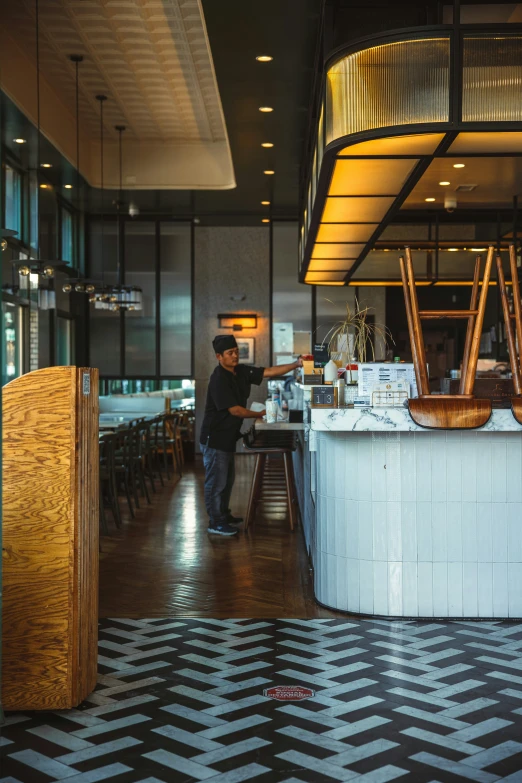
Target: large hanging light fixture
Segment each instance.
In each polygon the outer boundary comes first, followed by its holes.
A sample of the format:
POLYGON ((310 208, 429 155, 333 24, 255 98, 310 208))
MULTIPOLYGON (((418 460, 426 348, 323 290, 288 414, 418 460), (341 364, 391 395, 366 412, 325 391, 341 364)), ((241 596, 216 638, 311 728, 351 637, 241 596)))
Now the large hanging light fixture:
MULTIPOLYGON (((122 135, 126 128, 122 124, 115 127, 119 134, 119 195, 116 203, 117 211, 117 269, 118 281, 116 285, 110 286, 104 286, 93 295, 92 299, 96 309, 107 309, 115 312, 124 311, 142 311, 142 289, 136 286, 126 286, 123 282, 123 271, 121 263, 120 241, 121 231, 121 209, 123 201, 123 187, 122 183, 123 161, 122 135)), ((102 206, 102 269, 104 269, 104 249, 103 236, 104 214, 104 191, 103 168, 103 123, 101 123, 101 174, 102 206)), ((103 100, 101 106, 101 114, 103 110, 103 100)))

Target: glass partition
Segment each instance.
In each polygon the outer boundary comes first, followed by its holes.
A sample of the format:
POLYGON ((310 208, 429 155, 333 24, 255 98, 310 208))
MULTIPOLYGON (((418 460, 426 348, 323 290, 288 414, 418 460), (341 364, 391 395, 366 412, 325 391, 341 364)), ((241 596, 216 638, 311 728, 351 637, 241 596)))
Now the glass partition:
POLYGON ((160 343, 161 347, 160 362, 160 371, 162 376, 174 375, 178 376, 191 374, 192 295, 191 286, 191 227, 189 223, 173 223, 161 222, 160 227, 160 343))
POLYGON ((132 376, 148 376, 156 374, 156 224, 152 221, 141 221, 136 223, 126 222, 125 227, 125 284, 141 288, 143 292, 143 310, 125 312, 125 374, 132 376))
MULTIPOLYGON (((110 311, 91 307, 90 312, 89 334, 90 338, 90 366, 98 368, 100 375, 107 375, 118 376, 120 372, 120 331, 121 319, 118 315, 110 311)), ((90 256, 89 276, 94 279, 102 281, 107 285, 116 284, 117 280, 117 234, 115 221, 98 221, 91 222, 90 229, 90 240, 89 244, 90 256)))
POLYGON ((520 55, 522 42, 522 36, 502 36, 496 37, 465 37, 463 47, 463 96, 462 119, 466 122, 522 121, 522 63, 520 55))

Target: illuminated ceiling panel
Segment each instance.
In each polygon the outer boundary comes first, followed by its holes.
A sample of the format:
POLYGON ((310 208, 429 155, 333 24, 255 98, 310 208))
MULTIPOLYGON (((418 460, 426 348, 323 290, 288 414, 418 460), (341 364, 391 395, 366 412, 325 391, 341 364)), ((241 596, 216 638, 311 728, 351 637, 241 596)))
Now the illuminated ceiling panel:
POLYGON ((356 259, 312 259, 309 264, 308 271, 321 271, 325 270, 330 271, 348 271, 352 266, 356 259))
POLYGON ((329 195, 334 196, 352 195, 356 196, 360 194, 369 195, 398 195, 405 181, 417 163, 419 159, 389 159, 383 160, 377 159, 348 159, 344 158, 336 161, 333 175, 329 190, 329 195))
POLYGON ((320 244, 315 243, 312 253, 312 259, 327 259, 356 258, 363 250, 366 244, 330 244, 332 243, 320 244))
POLYGON ((474 157, 441 157, 435 158, 411 192, 403 205, 403 209, 443 209, 445 197, 450 197, 456 200, 456 212, 462 209, 483 208, 511 208, 513 203, 513 194, 522 193, 522 156, 474 157), (454 162, 465 164, 463 168, 454 168, 454 162), (436 199, 426 203, 427 198, 436 199), (443 186, 439 182, 449 182, 443 186))
POLYGON ((312 283, 321 282, 343 282, 346 272, 307 272, 306 277, 306 282, 314 282, 312 283))
POLYGON ((467 153, 465 154, 483 153, 514 152, 518 153, 522 152, 522 133, 514 132, 468 132, 459 134, 450 147, 449 153, 454 154, 467 153))
POLYGON ((317 242, 365 242, 372 234, 378 226, 378 222, 373 224, 320 224, 316 239, 317 242))
POLYGON ((398 136, 376 139, 359 143, 345 147, 339 151, 338 155, 372 155, 378 156, 387 155, 428 155, 433 154, 444 137, 443 133, 432 134, 410 135, 398 136))
POLYGON ((332 222, 336 223, 343 222, 371 222, 380 221, 394 202, 394 197, 361 197, 357 198, 327 197, 325 200, 325 205, 321 222, 325 223, 332 222))

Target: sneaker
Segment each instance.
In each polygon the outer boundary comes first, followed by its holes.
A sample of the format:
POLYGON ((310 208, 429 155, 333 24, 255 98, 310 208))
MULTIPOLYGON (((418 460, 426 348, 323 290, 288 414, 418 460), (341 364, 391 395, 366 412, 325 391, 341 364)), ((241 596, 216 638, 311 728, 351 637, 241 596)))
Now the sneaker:
POLYGON ((214 534, 224 536, 232 536, 237 535, 238 531, 226 523, 222 523, 214 524, 210 521, 208 528, 208 534, 214 534))
POLYGON ((231 514, 229 514, 227 518, 227 523, 230 525, 239 525, 243 522, 243 518, 239 517, 236 517, 231 514))

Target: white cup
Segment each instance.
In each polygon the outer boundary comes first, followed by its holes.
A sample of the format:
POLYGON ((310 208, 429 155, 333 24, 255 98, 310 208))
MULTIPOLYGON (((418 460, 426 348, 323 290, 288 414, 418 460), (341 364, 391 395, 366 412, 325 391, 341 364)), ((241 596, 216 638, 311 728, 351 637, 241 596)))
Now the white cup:
POLYGON ((277 417, 278 404, 274 401, 267 400, 266 405, 266 419, 267 423, 276 423, 277 417))

